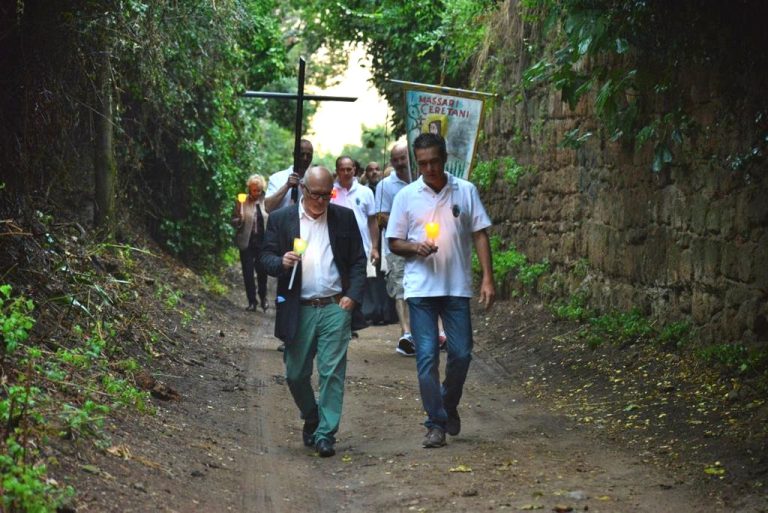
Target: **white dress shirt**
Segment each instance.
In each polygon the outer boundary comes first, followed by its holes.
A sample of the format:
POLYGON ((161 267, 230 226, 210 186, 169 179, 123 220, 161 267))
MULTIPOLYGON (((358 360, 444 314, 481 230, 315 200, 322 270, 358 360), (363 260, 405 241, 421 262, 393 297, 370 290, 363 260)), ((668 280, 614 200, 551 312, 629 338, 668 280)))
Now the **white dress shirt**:
POLYGON ((342 286, 341 277, 335 264, 329 238, 327 218, 327 211, 315 220, 304 209, 302 200, 299 204, 300 237, 307 242, 306 249, 302 257, 302 268, 301 299, 312 299, 332 296, 342 292, 342 286))

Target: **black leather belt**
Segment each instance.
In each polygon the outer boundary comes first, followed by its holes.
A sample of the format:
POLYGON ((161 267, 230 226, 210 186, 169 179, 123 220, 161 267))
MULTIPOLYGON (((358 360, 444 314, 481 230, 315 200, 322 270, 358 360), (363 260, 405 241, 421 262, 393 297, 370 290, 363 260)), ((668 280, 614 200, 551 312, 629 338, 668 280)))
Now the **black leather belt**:
POLYGON ((338 304, 342 297, 344 296, 340 293, 333 296, 303 300, 303 299, 299 302, 301 306, 310 306, 318 308, 324 307, 332 303, 338 304))

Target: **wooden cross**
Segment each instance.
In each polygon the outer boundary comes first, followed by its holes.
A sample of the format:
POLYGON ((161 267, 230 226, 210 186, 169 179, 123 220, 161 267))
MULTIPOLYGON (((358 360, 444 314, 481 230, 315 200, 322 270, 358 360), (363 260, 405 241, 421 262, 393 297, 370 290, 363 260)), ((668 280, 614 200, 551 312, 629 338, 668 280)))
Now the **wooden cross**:
MULTIPOLYGON (((300 158, 300 144, 302 132, 303 100, 355 102, 358 97, 349 97, 318 95, 304 95, 305 58, 299 57, 299 70, 297 88, 297 94, 278 92, 254 91, 246 91, 242 96, 250 98, 272 98, 286 100, 297 100, 294 134, 295 135, 293 169, 297 170, 300 158)), ((291 198, 295 203, 298 198, 298 190, 294 187, 291 192, 291 198)))

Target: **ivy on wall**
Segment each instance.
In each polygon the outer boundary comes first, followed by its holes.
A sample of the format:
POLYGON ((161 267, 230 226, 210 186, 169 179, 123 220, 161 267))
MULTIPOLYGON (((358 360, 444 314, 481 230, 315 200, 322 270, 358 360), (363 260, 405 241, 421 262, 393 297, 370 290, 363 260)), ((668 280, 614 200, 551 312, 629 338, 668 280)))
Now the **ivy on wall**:
MULTIPOLYGON (((686 139, 710 128, 696 123, 690 113, 694 110, 684 74, 692 68, 718 65, 717 71, 729 79, 719 86, 737 103, 755 92, 745 89, 744 69, 764 74, 766 59, 760 52, 749 52, 748 45, 759 47, 763 32, 754 24, 763 9, 759 2, 721 3, 685 1, 673 3, 649 0, 521 0, 521 15, 527 22, 538 26, 548 39, 541 48, 531 45, 532 54, 541 56, 523 72, 523 86, 528 89, 543 86, 556 88, 572 110, 582 101, 589 101, 600 122, 600 129, 609 139, 639 148, 649 145, 653 148, 652 171, 658 172, 671 163, 686 139)), ((765 154, 768 131, 757 120, 754 128, 757 135, 743 153, 730 155, 729 160, 742 168, 765 154)), ((566 134, 560 145, 575 149, 593 136, 592 132, 576 129, 566 134)), ((757 119, 762 111, 758 109, 754 114, 757 119)))

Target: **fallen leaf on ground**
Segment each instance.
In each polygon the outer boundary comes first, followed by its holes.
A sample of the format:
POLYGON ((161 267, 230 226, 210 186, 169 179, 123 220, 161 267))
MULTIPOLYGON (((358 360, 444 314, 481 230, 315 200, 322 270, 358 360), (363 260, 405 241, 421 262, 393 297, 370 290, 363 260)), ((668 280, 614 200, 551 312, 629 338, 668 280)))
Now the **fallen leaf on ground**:
POLYGON ((101 473, 102 472, 100 468, 98 466, 89 464, 84 464, 79 467, 83 470, 88 473, 97 475, 101 473))
POLYGON ((106 450, 108 453, 113 455, 127 460, 131 458, 131 452, 129 448, 123 444, 112 446, 106 450))
POLYGON ((451 468, 450 467, 449 472, 461 472, 463 473, 472 472, 472 468, 466 465, 462 464, 461 464, 456 467, 451 468))
POLYGON ((714 465, 709 465, 705 467, 704 472, 709 475, 718 476, 723 476, 726 472, 725 468, 722 467, 721 463, 718 461, 713 464, 714 465))

